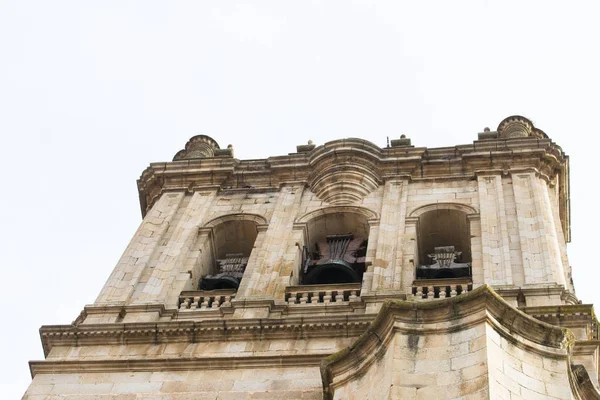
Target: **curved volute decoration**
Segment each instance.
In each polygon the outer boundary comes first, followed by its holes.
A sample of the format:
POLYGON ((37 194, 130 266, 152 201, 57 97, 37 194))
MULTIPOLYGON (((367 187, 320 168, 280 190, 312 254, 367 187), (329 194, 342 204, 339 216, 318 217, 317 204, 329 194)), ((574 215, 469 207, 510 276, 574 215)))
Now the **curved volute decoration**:
POLYGON ((542 131, 534 127, 534 126, 531 120, 521 116, 516 115, 505 118, 499 125, 497 129, 498 135, 501 138, 506 139, 530 137, 547 138, 547 135, 542 131))
POLYGON ((185 159, 210 158, 215 156, 215 151, 220 149, 218 143, 210 137, 205 135, 196 135, 188 140, 184 149, 176 153, 173 160, 174 161, 185 159))
POLYGON ((330 204, 337 205, 351 204, 361 200, 370 193, 377 189, 382 180, 380 174, 378 166, 381 156, 381 149, 369 141, 358 139, 346 139, 329 142, 317 148, 311 153, 310 164, 312 171, 308 180, 311 190, 316 194, 318 198, 330 204))

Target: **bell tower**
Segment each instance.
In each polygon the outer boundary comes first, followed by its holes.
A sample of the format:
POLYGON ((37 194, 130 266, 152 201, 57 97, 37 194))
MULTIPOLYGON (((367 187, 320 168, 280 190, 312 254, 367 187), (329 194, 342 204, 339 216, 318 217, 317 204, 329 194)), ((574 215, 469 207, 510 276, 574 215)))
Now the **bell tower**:
POLYGON ((383 148, 365 140, 351 138, 298 146, 295 153, 263 159, 237 160, 231 145, 223 149, 212 137, 196 135, 168 162, 150 163, 137 182, 143 220, 93 305, 86 305, 72 324, 44 326, 39 330, 46 359, 29 362, 33 380, 23 399, 168 399, 436 399, 600 399, 598 387, 600 345, 593 306, 580 303, 575 294, 565 246, 570 239, 569 157, 527 118, 512 115, 501 122, 495 132, 487 128, 470 144, 436 148, 415 147, 405 135, 383 148))

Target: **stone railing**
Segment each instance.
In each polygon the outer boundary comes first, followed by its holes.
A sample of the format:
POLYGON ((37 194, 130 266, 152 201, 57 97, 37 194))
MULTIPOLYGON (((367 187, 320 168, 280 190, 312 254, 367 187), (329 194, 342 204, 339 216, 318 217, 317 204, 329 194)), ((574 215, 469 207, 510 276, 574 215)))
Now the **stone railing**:
POLYGON ((289 305, 322 304, 351 302, 360 300, 361 283, 354 283, 352 284, 340 284, 318 285, 312 285, 290 286, 286 288, 285 300, 289 305))
POLYGON ((472 279, 468 278, 450 278, 448 279, 426 279, 416 280, 413 282, 412 291, 413 298, 420 299, 441 299, 450 297, 454 297, 463 293, 467 293, 473 289, 472 279))
POLYGON ((222 290, 200 291, 185 291, 180 294, 179 299, 179 311, 192 310, 204 310, 217 309, 221 307, 227 307, 231 306, 231 300, 235 297, 236 291, 229 289, 222 290))

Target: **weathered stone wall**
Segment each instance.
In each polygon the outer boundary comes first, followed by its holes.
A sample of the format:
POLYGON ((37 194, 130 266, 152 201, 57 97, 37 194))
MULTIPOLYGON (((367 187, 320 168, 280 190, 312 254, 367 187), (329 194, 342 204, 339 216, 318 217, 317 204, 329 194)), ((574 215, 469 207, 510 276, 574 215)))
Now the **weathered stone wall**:
POLYGON ((326 394, 332 399, 350 399, 385 398, 406 400, 429 399, 576 399, 571 383, 570 357, 573 335, 519 313, 497 297, 485 286, 463 297, 428 303, 386 303, 370 329, 352 346, 327 358, 322 368, 322 375, 325 382, 326 394))
MULTIPOLYGON (((379 217, 372 223, 367 258, 370 264, 364 277, 363 294, 388 293, 410 293, 418 256, 418 209, 430 207, 453 209, 463 206, 469 216, 471 249, 472 279, 477 286, 486 283, 497 286, 548 285, 566 285, 569 280, 569 268, 561 225, 556 221, 558 214, 556 192, 548 189, 545 181, 530 174, 508 175, 479 175, 477 181, 427 181, 387 180, 383 186, 369 194, 358 206, 369 210, 379 217)), ((299 283, 301 252, 305 237, 294 223, 303 216, 329 206, 301 185, 290 185, 273 192, 259 193, 196 192, 192 196, 181 193, 165 193, 148 213, 97 300, 97 305, 158 303, 174 308, 180 291, 195 289, 199 278, 213 265, 212 236, 203 227, 210 221, 229 216, 258 215, 266 221, 264 231, 260 231, 237 297, 281 299, 286 286, 299 283)), ((561 300, 557 298, 532 298, 532 306, 561 300)), ((94 321, 113 322, 114 316, 96 316, 94 321)))
POLYGON ((322 400, 322 385, 318 367, 296 367, 278 368, 257 368, 240 370, 222 369, 182 371, 152 372, 40 374, 35 377, 23 400, 67 400, 71 399, 102 400, 238 400, 265 399, 297 399, 322 400))
POLYGON ((523 348, 523 344, 526 340, 515 335, 510 340, 501 335, 489 325, 486 330, 488 360, 489 364, 490 398, 508 400, 516 398, 531 399, 573 399, 569 382, 568 371, 569 366, 563 357, 559 358, 534 352, 523 348))
POLYGON ((528 120, 513 116, 502 122, 498 132, 487 131, 473 144, 438 149, 414 148, 405 137, 384 149, 361 139, 341 139, 321 146, 299 146, 297 153, 261 160, 235 161, 232 148, 219 149, 215 141, 202 135, 192 138, 173 162, 152 164, 138 181, 144 219, 94 304, 87 306, 72 325, 42 327, 41 334, 47 360, 30 364, 34 379, 25 399, 218 399, 299 398, 412 399, 433 398, 464 399, 571 398, 569 358, 573 344, 565 342, 563 332, 517 313, 516 307, 575 330, 578 340, 573 359, 593 371, 581 393, 595 393, 598 377, 597 321, 592 309, 555 308, 576 303, 566 251, 568 233, 568 157, 528 120), (341 285, 302 285, 303 246, 313 246, 311 235, 320 237, 356 227, 368 240, 362 281, 341 285), (199 278, 215 273, 217 255, 249 228, 252 238, 240 241, 247 264, 239 288, 209 292, 198 290, 199 278), (416 268, 430 259, 429 247, 457 245, 423 238, 435 235, 457 243, 471 266, 471 276, 416 279, 416 268), (493 286, 509 303, 501 301, 485 284, 493 286), (450 220, 441 230, 424 229, 450 220), (446 220, 431 211, 451 214, 446 220), (384 302, 389 298, 408 302, 384 302))
POLYGON ((386 350, 379 350, 382 354, 369 368, 366 373, 351 381, 346 385, 336 387, 334 399, 351 399, 386 398, 407 400, 426 399, 453 399, 457 398, 482 399, 489 399, 485 325, 481 324, 452 334, 443 333, 430 335, 397 333, 386 350), (381 393, 388 394, 377 397, 381 393))

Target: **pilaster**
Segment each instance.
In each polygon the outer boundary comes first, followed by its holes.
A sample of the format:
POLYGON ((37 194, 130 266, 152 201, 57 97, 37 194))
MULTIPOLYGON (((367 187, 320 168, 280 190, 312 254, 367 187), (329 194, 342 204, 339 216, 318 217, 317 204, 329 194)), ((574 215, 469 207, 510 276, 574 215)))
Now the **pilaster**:
POLYGON ((534 172, 513 173, 513 183, 517 213, 525 282, 527 284, 550 283, 565 285, 564 271, 562 267, 561 260, 553 217, 545 183, 537 179, 534 172))
MULTIPOLYGON (((292 272, 292 266, 285 262, 284 256, 287 249, 295 244, 290 242, 295 219, 298 215, 304 188, 304 183, 295 184, 283 185, 280 190, 276 205, 268 227, 264 235, 264 239, 259 250, 255 268, 249 276, 250 280, 245 295, 245 299, 255 298, 268 299, 274 299, 277 294, 282 301, 285 291, 285 287, 289 282, 289 272, 288 275, 288 282, 281 282, 282 268, 286 269, 285 275, 288 269, 292 272)), ((235 300, 239 301, 243 298, 237 297, 235 300)))
MULTIPOLYGON (((186 283, 190 281, 191 274, 185 267, 185 261, 198 236, 198 229, 202 224, 216 194, 216 190, 208 192, 196 192, 192 194, 188 204, 174 228, 173 233, 166 245, 162 247, 155 266, 147 283, 137 291, 134 294, 132 303, 164 303, 168 306, 177 307, 178 294, 184 289, 186 283)), ((193 286, 198 282, 192 282, 193 286)))
POLYGON ((510 257, 509 242, 503 191, 502 186, 502 177, 498 174, 479 174, 477 177, 480 203, 482 252, 482 263, 485 282, 491 285, 509 285, 513 284, 510 257))
POLYGON ((373 262, 373 276, 370 291, 374 292, 382 290, 400 290, 402 286, 402 243, 404 239, 404 230, 406 214, 407 194, 406 186, 407 182, 403 180, 389 179, 385 182, 381 213, 378 231, 375 254, 373 262))

